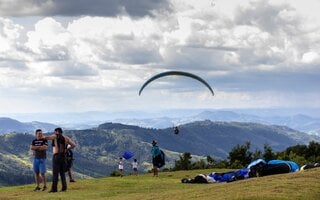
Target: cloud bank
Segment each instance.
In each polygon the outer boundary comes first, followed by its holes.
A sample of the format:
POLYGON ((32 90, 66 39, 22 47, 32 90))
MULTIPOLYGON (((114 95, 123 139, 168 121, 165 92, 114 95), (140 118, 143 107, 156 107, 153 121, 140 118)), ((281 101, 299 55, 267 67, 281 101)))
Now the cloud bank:
POLYGON ((161 12, 165 11, 170 10, 170 5, 168 1, 164 0, 148 1, 150 0, 92 0, 66 0, 26 0, 22 1, 16 0, 4 0, 0 2, 0 15, 3 16, 87 16, 116 16, 126 14, 135 17, 149 16, 153 16, 157 12, 161 12))
POLYGON ((10 99, 17 96, 22 107, 14 110, 28 110, 33 104, 35 109, 76 110, 137 109, 188 107, 211 108, 238 107, 283 107, 298 106, 320 107, 320 95, 317 88, 320 83, 319 75, 320 51, 320 26, 299 13, 296 8, 288 4, 273 4, 269 1, 260 0, 251 2, 244 6, 238 6, 231 17, 212 6, 201 8, 176 1, 169 2, 161 1, 150 3, 139 1, 134 5, 129 1, 108 1, 109 6, 116 8, 124 7, 121 12, 117 9, 105 10, 105 15, 101 14, 106 1, 96 1, 96 5, 83 11, 85 1, 67 2, 79 8, 67 9, 66 1, 26 1, 15 10, 11 8, 14 1, 3 1, 0 5, 1 14, 10 15, 47 15, 35 23, 32 30, 26 30, 22 24, 15 23, 13 19, 0 17, 0 89, 3 91, 0 102, 4 109, 12 107, 10 99), (192 72, 202 77, 212 85, 216 95, 213 99, 202 86, 188 80, 179 78, 165 79, 151 85, 143 97, 138 97, 137 92, 144 81, 151 76, 166 70, 180 70, 192 72), (84 15, 66 23, 61 21, 53 15, 84 15), (33 96, 38 96, 41 100, 34 102, 33 96))

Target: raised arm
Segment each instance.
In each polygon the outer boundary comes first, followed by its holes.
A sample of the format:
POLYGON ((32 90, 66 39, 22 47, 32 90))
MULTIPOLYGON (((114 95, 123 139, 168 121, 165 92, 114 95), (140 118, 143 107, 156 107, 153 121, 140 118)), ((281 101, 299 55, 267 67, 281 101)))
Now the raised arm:
POLYGON ((54 134, 48 136, 44 136, 45 139, 49 140, 53 140, 57 138, 58 137, 54 134))

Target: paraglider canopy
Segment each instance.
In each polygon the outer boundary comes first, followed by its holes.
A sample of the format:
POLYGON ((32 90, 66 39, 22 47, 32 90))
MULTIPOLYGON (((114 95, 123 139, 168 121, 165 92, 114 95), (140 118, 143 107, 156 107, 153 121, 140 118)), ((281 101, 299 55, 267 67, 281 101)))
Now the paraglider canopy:
POLYGON ((127 150, 123 152, 122 157, 126 159, 127 160, 133 157, 134 155, 134 153, 132 151, 128 150, 127 150))
POLYGON ((186 72, 180 71, 166 71, 168 72, 163 72, 156 75, 147 80, 142 86, 139 92, 139 94, 140 96, 143 90, 148 84, 157 79, 166 76, 170 76, 174 75, 183 76, 189 77, 197 80, 204 84, 210 91, 213 96, 214 94, 213 89, 211 87, 207 82, 198 76, 194 74, 186 72))

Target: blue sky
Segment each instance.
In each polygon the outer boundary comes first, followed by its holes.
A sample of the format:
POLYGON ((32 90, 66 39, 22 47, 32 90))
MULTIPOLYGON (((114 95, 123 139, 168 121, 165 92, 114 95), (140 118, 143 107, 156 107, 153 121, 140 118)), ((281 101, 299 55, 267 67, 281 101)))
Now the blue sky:
POLYGON ((320 19, 320 2, 316 0, 257 0, 253 1, 241 0, 161 0, 157 1, 141 0, 133 1, 89 0, 45 0, 41 1, 33 0, 5 0, 0 2, 0 113, 64 112, 154 110, 185 108, 295 108, 320 108, 320 19), (171 70, 178 70, 190 72, 202 77, 211 85, 215 93, 214 98, 203 85, 191 79, 182 77, 169 77, 160 79, 146 87, 141 96, 137 94, 144 81, 158 73, 171 70))

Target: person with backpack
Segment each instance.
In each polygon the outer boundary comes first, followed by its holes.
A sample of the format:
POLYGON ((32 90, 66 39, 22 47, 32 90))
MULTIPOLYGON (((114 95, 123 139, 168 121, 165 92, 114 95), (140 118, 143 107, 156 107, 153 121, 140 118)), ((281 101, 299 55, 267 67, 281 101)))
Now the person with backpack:
POLYGON ((158 167, 157 156, 159 156, 161 152, 160 153, 160 149, 157 145, 157 141, 155 140, 153 140, 152 143, 152 148, 151 152, 152 156, 153 170, 153 176, 158 176, 158 167))
POLYGON ((36 187, 33 191, 37 191, 41 190, 40 185, 40 175, 41 175, 43 186, 42 191, 44 191, 47 189, 46 182, 46 174, 45 176, 46 170, 46 152, 48 148, 48 142, 45 138, 44 140, 42 133, 43 134, 41 129, 37 129, 35 132, 36 137, 32 142, 30 146, 30 150, 32 151, 34 156, 33 163, 33 169, 35 176, 36 187))
POLYGON ((66 155, 67 159, 67 170, 69 178, 70 183, 71 182, 75 182, 74 178, 73 177, 72 173, 73 159, 74 161, 73 155, 73 151, 71 149, 71 145, 69 144, 68 143, 66 155))
POLYGON ((48 136, 44 137, 48 140, 52 140, 53 153, 52 164, 53 176, 52 181, 52 185, 51 189, 48 193, 53 193, 57 192, 57 188, 59 177, 59 173, 61 180, 62 184, 62 188, 60 192, 66 192, 67 190, 67 186, 65 174, 67 166, 66 162, 66 158, 67 146, 69 143, 70 145, 69 149, 73 149, 76 145, 69 137, 65 136, 62 136, 63 132, 61 128, 56 128, 53 135, 48 136))

